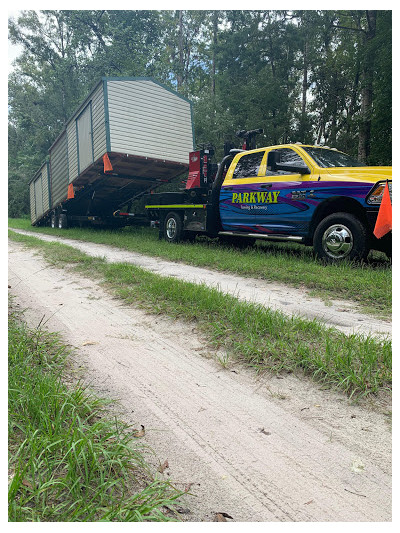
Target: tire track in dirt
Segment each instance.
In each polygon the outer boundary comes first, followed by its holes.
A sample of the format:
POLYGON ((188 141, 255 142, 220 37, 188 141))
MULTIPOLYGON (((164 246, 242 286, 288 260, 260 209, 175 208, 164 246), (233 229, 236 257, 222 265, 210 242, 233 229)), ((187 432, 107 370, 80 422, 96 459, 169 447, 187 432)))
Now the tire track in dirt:
POLYGON ((241 522, 286 521, 389 521, 391 516, 390 431, 384 415, 349 403, 340 395, 320 390, 316 385, 293 376, 256 378, 253 373, 240 368, 224 369, 214 361, 203 338, 185 324, 162 317, 154 317, 141 310, 125 306, 109 295, 94 282, 69 271, 50 267, 32 251, 11 241, 9 257, 9 280, 11 291, 32 327, 42 320, 51 331, 61 331, 65 340, 78 348, 76 362, 85 367, 85 380, 97 393, 119 399, 122 419, 138 428, 142 423, 147 429, 143 441, 156 451, 157 456, 148 456, 155 468, 167 458, 169 466, 162 476, 182 488, 190 486, 191 496, 186 496, 183 503, 190 511, 181 515, 185 521, 212 521, 216 512, 224 512, 241 522))
POLYGON ((392 328, 390 321, 380 320, 372 316, 363 314, 357 311, 353 303, 341 300, 332 300, 329 308, 321 299, 308 296, 305 290, 298 289, 281 284, 262 280, 242 277, 234 274, 214 271, 204 268, 172 262, 155 257, 151 257, 135 252, 131 252, 106 245, 79 241, 20 230, 12 230, 22 234, 30 235, 49 242, 53 241, 64 243, 76 248, 89 255, 97 257, 105 257, 107 261, 131 263, 154 273, 216 288, 243 300, 257 303, 292 316, 300 316, 312 320, 316 320, 329 326, 334 327, 347 334, 358 333, 382 338, 391 337, 392 328))

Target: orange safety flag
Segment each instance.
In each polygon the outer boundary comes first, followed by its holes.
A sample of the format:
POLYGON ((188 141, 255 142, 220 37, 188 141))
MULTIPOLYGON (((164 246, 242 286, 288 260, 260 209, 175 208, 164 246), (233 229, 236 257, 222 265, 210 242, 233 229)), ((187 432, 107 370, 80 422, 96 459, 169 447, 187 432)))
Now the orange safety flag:
POLYGON ((104 172, 108 172, 113 171, 113 168, 108 155, 106 152, 103 157, 104 168, 104 172))
POLYGON ((388 183, 387 181, 385 187, 383 194, 380 208, 378 214, 374 230, 375 237, 379 239, 392 230, 392 207, 389 190, 388 183))
POLYGON ((67 199, 73 199, 74 197, 74 190, 73 185, 71 182, 68 186, 67 199))

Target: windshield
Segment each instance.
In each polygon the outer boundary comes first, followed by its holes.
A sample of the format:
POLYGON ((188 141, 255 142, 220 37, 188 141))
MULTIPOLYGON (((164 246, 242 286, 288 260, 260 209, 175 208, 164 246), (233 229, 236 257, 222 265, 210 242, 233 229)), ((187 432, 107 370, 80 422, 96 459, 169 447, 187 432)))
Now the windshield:
POLYGON ((367 166, 362 164, 357 160, 342 152, 330 149, 325 148, 313 147, 309 147, 303 146, 302 148, 314 159, 318 166, 322 168, 343 167, 360 167, 367 166))

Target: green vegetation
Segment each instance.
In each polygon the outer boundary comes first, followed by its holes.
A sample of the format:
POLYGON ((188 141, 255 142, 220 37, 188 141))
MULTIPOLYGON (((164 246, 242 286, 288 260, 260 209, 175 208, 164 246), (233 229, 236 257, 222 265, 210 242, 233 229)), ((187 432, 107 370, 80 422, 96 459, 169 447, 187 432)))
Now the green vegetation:
POLYGON ((224 140, 240 145, 234 132, 244 129, 263 128, 265 133, 259 137, 259 146, 296 142, 326 144, 359 157, 362 162, 374 165, 391 164, 392 141, 392 10, 252 10, 248 9, 210 10, 54 10, 23 10, 9 20, 9 37, 11 44, 18 46, 18 56, 9 78, 9 186, 9 214, 16 216, 29 213, 29 194, 27 183, 34 175, 66 122, 102 76, 144 76, 153 78, 192 100, 196 143, 214 144, 220 159, 224 140))
POLYGON ((312 291, 326 300, 333 299, 341 299, 352 300, 361 306, 364 311, 380 316, 387 317, 391 315, 391 264, 380 252, 372 252, 370 263, 363 265, 342 264, 338 265, 325 265, 315 260, 311 249, 304 246, 295 244, 259 242, 254 249, 239 250, 205 239, 198 239, 193 243, 183 243, 172 245, 158 239, 158 231, 148 228, 136 227, 114 230, 103 230, 91 228, 71 228, 66 231, 49 228, 31 227, 29 220, 9 219, 10 227, 115 246, 119 248, 194 265, 230 272, 244 276, 285 283, 312 291))
POLYGON ((153 477, 143 458, 139 445, 132 443, 132 429, 107 415, 107 403, 95 397, 79 384, 66 387, 64 378, 71 370, 66 367, 70 352, 57 335, 46 333, 40 328, 29 330, 14 311, 9 312, 9 480, 9 521, 24 522, 153 521, 166 521, 171 519, 163 512, 163 506, 172 507, 179 494, 172 486, 153 477))
POLYGON ((70 265, 77 271, 104 281, 109 289, 129 303, 142 306, 152 313, 161 313, 190 322, 195 321, 215 348, 223 348, 229 356, 234 356, 242 362, 258 371, 294 371, 299 369, 317 380, 355 396, 367 395, 391 388, 391 343, 355 335, 347 336, 337 331, 303 319, 287 317, 281 313, 272 311, 258 305, 242 302, 217 290, 169 278, 164 278, 128 264, 109 264, 104 260, 90 257, 77 250, 59 243, 47 243, 35 238, 10 232, 11 238, 43 251, 46 259, 57 266, 70 265))

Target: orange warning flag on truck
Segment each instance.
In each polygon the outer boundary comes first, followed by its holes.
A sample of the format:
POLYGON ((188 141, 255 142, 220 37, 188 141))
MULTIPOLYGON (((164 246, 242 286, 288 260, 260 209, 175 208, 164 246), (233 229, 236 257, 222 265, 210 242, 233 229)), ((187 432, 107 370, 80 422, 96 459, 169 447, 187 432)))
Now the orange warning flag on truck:
POLYGON ((385 235, 392 230, 392 207, 389 190, 388 181, 386 183, 383 194, 380 208, 378 214, 374 230, 375 237, 379 239, 385 235))

